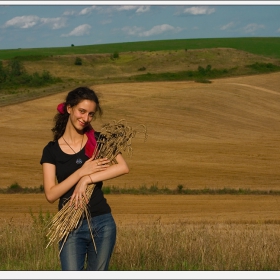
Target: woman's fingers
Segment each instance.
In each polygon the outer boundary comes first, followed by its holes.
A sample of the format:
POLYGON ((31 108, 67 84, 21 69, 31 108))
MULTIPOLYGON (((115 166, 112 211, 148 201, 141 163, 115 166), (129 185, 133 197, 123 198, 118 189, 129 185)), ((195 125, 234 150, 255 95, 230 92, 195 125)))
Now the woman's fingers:
POLYGON ((95 161, 97 166, 103 166, 107 165, 108 166, 110 162, 107 158, 103 158, 105 159, 98 159, 95 161))
POLYGON ((85 194, 81 195, 77 194, 73 194, 70 200, 70 204, 71 206, 74 202, 75 208, 76 209, 80 208, 79 207, 83 208, 84 204, 88 204, 88 200, 85 194))

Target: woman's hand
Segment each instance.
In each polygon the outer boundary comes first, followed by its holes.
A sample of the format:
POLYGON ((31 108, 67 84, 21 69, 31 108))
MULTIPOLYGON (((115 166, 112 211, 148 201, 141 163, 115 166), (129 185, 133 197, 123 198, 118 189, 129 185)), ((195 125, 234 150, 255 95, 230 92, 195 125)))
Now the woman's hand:
POLYGON ((102 171, 106 170, 110 165, 109 166, 110 161, 106 158, 97 159, 95 160, 92 158, 91 158, 85 162, 81 168, 82 175, 81 173, 81 175, 82 177, 86 175, 102 171))
POLYGON ((88 204, 88 199, 86 195, 86 190, 87 186, 90 182, 90 180, 89 176, 84 176, 86 177, 82 177, 77 184, 73 193, 70 200, 70 205, 75 204, 75 209, 77 209, 79 207, 83 207, 83 203, 86 202, 84 203, 88 204), (83 201, 84 199, 84 202, 83 201))

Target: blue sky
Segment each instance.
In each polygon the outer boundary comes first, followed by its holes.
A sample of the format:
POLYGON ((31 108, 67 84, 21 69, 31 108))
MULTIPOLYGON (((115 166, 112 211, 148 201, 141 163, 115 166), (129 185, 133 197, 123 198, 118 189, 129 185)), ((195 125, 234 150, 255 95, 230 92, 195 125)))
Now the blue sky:
POLYGON ((280 1, 143 1, 72 1, 70 6, 68 1, 0 1, 0 49, 55 47, 87 45, 113 43, 173 39, 210 38, 243 37, 280 37, 280 1))

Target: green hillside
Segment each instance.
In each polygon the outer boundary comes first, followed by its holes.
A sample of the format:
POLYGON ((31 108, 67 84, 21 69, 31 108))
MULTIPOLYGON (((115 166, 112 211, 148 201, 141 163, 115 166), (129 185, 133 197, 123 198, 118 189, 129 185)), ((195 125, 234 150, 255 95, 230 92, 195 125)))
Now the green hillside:
POLYGON ((78 46, 73 46, 54 48, 40 48, 18 49, 0 50, 0 59, 4 60, 7 59, 11 59, 17 57, 42 57, 56 55, 70 55, 81 54, 104 53, 112 53, 116 51, 120 52, 147 51, 152 51, 190 49, 218 48, 232 48, 248 52, 259 55, 262 55, 274 58, 280 58, 280 37, 252 37, 248 38, 237 38, 191 39, 164 40, 152 41, 128 42, 123 43, 105 44, 78 46))

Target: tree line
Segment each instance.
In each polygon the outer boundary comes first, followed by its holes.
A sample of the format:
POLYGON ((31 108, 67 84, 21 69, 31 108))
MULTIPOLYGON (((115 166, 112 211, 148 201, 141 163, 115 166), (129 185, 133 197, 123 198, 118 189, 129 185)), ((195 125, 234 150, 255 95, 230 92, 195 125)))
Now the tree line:
POLYGON ((16 88, 20 86, 33 87, 43 86, 43 85, 56 83, 57 82, 61 82, 61 79, 56 77, 52 76, 49 71, 43 70, 40 74, 39 72, 35 72, 31 74, 28 73, 25 68, 21 61, 17 60, 10 60, 5 64, 0 60, 0 88, 16 88))

